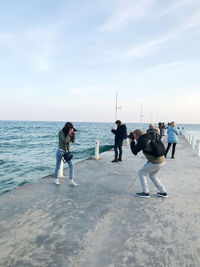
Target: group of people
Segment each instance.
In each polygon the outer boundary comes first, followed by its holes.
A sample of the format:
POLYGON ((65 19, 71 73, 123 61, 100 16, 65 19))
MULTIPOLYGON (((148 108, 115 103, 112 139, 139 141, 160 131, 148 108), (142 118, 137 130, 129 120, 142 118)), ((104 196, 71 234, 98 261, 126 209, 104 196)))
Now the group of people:
MULTIPOLYGON (((149 129, 144 133, 139 129, 136 130, 127 135, 127 127, 119 119, 115 123, 117 127, 115 128, 117 129, 111 128, 111 131, 115 136, 114 150, 115 154, 114 160, 111 162, 116 163, 122 161, 122 152, 123 140, 129 138, 130 142, 130 147, 133 154, 136 155, 142 150, 147 160, 147 161, 143 166, 138 172, 142 188, 142 192, 136 193, 137 196, 145 198, 149 198, 150 196, 147 180, 148 175, 155 186, 158 190, 157 196, 165 198, 168 197, 166 190, 161 183, 158 177, 159 170, 165 165, 167 154, 172 144, 172 154, 171 158, 174 159, 175 150, 178 139, 178 131, 175 122, 170 123, 167 128, 168 140, 168 144, 166 150, 160 154, 156 155, 153 153, 153 149, 152 140, 154 140, 158 146, 162 144, 161 140, 164 132, 159 129, 160 123, 155 129, 153 124, 149 124, 149 129)), ((60 168, 62 158, 66 152, 70 150, 70 142, 75 143, 76 130, 71 122, 67 122, 63 128, 63 129, 59 131, 59 146, 56 155, 55 182, 56 186, 60 184, 58 177, 58 173, 60 168)), ((69 168, 69 185, 73 186, 77 186, 77 184, 74 180, 74 169, 73 164, 71 160, 67 161, 69 168)), ((166 128, 164 124, 161 124, 162 127, 166 128)))

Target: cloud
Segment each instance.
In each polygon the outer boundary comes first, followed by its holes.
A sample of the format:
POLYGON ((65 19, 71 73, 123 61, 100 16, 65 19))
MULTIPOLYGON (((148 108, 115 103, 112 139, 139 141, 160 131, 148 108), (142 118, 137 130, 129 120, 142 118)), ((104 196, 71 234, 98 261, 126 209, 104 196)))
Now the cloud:
POLYGON ((149 1, 143 0, 138 1, 130 0, 119 0, 115 9, 114 14, 101 26, 100 30, 105 31, 117 30, 124 27, 125 26, 129 23, 131 22, 140 20, 145 17, 149 14, 156 0, 147 0, 149 1))
POLYGON ((135 47, 130 49, 122 54, 120 56, 131 58, 142 58, 147 56, 153 52, 158 49, 160 49, 161 45, 166 43, 174 39, 181 38, 186 38, 186 35, 183 35, 184 32, 192 29, 200 25, 200 18, 199 13, 195 14, 182 25, 178 28, 158 38, 151 40, 144 44, 135 47))
POLYGON ((39 26, 36 26, 27 30, 22 30, 14 33, 10 32, 8 33, 0 32, 0 45, 5 45, 10 54, 12 54, 16 57, 20 57, 20 61, 25 61, 30 63, 32 67, 38 70, 44 71, 49 69, 53 65, 52 60, 53 62, 53 57, 57 54, 58 50, 59 42, 59 34, 66 22, 62 20, 57 22, 53 22, 39 26))
POLYGON ((157 17, 161 17, 167 15, 168 15, 179 10, 184 7, 193 5, 194 4, 199 4, 199 0, 180 0, 178 1, 174 1, 172 5, 171 5, 163 11, 159 13, 158 13, 157 17))

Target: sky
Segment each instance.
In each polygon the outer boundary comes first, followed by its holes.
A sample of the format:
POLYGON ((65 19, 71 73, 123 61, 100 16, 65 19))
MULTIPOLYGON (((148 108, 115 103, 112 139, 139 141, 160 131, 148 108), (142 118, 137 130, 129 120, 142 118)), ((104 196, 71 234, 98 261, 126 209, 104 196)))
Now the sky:
POLYGON ((118 111, 117 118, 125 122, 140 122, 141 108, 142 105, 143 122, 172 121, 179 123, 200 123, 200 0, 76 0, 72 1, 68 0, 0 0, 1 5, 0 12, 0 120, 72 121, 111 122, 115 120, 115 96, 118 91, 118 105, 122 107, 118 111))

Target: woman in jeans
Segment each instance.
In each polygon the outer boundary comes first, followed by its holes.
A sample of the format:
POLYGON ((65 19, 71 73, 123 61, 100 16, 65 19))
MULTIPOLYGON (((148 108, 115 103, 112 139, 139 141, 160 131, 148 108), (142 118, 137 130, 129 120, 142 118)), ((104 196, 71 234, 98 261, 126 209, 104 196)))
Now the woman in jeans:
MULTIPOLYGON (((73 125, 71 122, 67 122, 61 131, 59 131, 59 147, 56 154, 56 159, 55 178, 55 184, 58 185, 60 184, 58 177, 58 173, 60 168, 62 158, 65 152, 69 151, 71 142, 74 143, 75 141, 75 135, 76 129, 74 129, 73 125)), ((69 178, 70 180, 69 185, 73 186, 77 186, 77 184, 74 180, 74 173, 73 164, 71 160, 67 162, 69 166, 69 178)))
POLYGON ((178 130, 177 130, 175 122, 171 122, 170 126, 169 126, 167 131, 168 137, 168 145, 166 151, 165 157, 167 157, 167 154, 172 144, 173 144, 172 150, 172 154, 171 158, 173 159, 176 157, 174 157, 176 145, 178 142, 178 130))

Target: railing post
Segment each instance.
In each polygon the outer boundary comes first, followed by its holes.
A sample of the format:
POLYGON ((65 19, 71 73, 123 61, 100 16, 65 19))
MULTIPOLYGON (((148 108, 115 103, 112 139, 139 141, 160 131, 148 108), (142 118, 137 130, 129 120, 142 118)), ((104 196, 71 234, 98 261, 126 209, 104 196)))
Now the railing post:
POLYGON ((95 159, 98 160, 99 160, 99 141, 96 141, 95 150, 95 159))
POLYGON ((195 149, 195 138, 196 137, 192 136, 192 148, 195 149))
POLYGON ((186 135, 186 139, 188 142, 188 136, 189 134, 187 130, 186 135))
POLYGON ((197 156, 200 156, 200 140, 198 140, 200 139, 196 140, 197 150, 197 156))
POLYGON ((189 143, 190 143, 191 137, 191 133, 189 133, 188 138, 189 143))
POLYGON ((129 146, 130 145, 130 141, 128 137, 126 140, 126 145, 129 146))
POLYGON ((185 130, 184 135, 186 140, 186 138, 187 130, 185 130))
POLYGON ((63 177, 64 176, 63 173, 63 160, 61 160, 60 168, 58 172, 58 177, 63 177))
POLYGON ((191 132, 190 137, 189 141, 191 145, 192 143, 192 139, 193 137, 191 132))

